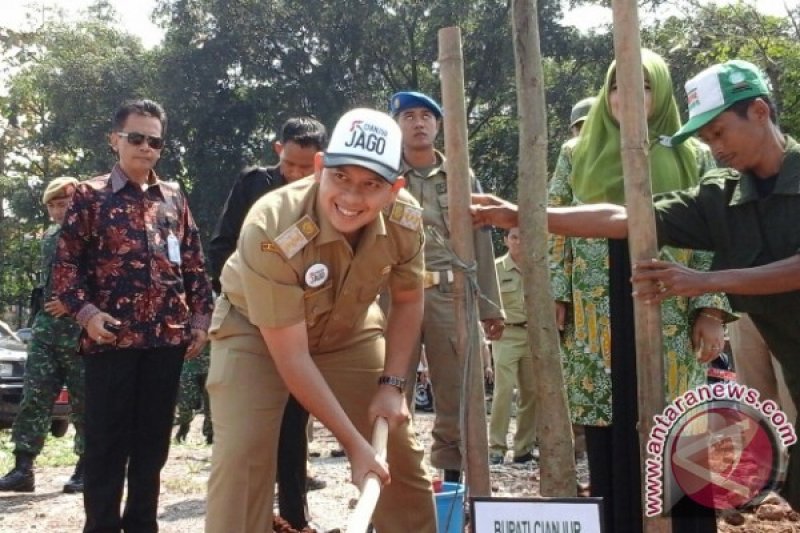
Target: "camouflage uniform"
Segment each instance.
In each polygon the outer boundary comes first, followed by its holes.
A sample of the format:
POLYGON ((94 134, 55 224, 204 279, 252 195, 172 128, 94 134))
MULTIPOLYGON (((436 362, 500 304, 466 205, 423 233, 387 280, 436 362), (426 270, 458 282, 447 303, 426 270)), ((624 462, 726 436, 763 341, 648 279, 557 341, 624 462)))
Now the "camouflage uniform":
MULTIPOLYGON (((42 309, 34 319, 31 343, 28 351, 22 401, 12 429, 12 439, 15 444, 15 452, 26 452, 35 456, 40 453, 51 424, 51 414, 55 399, 65 383, 69 391, 72 410, 71 420, 76 430, 74 450, 77 455, 82 455, 84 447, 83 417, 84 407, 84 361, 76 355, 81 327, 70 317, 54 317, 42 309)), ((54 224, 46 232, 42 242, 42 274, 44 278, 44 302, 51 299, 50 273, 55 254, 60 226, 54 224)))
POLYGON ((196 408, 202 403, 202 407, 204 418, 202 432, 207 439, 213 437, 213 432, 211 418, 210 405, 207 392, 205 388, 205 384, 208 373, 209 363, 210 346, 207 345, 201 353, 195 358, 184 362, 180 379, 177 406, 177 414, 175 424, 179 426, 186 425, 187 429, 194 417, 196 408))

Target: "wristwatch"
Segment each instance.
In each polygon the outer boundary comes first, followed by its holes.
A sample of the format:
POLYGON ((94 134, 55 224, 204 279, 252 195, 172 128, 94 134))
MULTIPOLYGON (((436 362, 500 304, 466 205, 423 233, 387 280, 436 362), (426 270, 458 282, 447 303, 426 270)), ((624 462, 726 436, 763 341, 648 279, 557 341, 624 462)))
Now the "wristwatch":
POLYGON ((379 385, 389 385, 397 388, 401 392, 403 392, 405 388, 407 380, 396 376, 384 375, 379 377, 378 382, 379 385))

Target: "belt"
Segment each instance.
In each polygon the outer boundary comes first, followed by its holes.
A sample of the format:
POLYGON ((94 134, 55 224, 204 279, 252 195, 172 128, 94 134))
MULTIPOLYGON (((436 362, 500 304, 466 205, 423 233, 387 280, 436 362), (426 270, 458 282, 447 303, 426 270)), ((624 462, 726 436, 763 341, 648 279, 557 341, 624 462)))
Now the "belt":
POLYGON ((452 283, 454 278, 453 276, 453 272, 449 270, 445 271, 424 271, 424 289, 439 285, 444 282, 448 283, 452 283))
POLYGON ((527 327, 527 322, 525 321, 526 322, 510 323, 506 322, 505 325, 508 326, 515 327, 519 327, 523 328, 527 327))

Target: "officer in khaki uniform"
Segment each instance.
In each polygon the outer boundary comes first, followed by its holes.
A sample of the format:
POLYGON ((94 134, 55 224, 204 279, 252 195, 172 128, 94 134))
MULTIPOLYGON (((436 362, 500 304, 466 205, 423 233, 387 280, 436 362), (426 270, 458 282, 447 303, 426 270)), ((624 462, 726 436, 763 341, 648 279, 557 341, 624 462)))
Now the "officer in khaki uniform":
MULTIPOLYGON (((460 426, 460 403, 462 383, 462 374, 456 347, 456 329, 452 288, 454 256, 450 248, 446 158, 433 147, 442 115, 441 107, 431 98, 418 92, 399 92, 392 96, 390 103, 391 112, 403 132, 403 172, 409 192, 417 199, 423 209, 423 221, 426 235, 425 254, 425 312, 422 329, 422 339, 426 352, 435 401, 436 418, 434 423, 431 462, 435 467, 445 469, 445 481, 458 481, 462 465, 460 426)), ((500 300, 490 230, 474 230, 474 237, 478 282, 482 297, 479 301, 479 316, 489 341, 499 338, 503 329, 503 313, 499 305, 500 300)), ((479 190, 478 182, 473 178, 474 189, 479 190)))
POLYGON ((210 533, 258 532, 267 530, 271 522, 279 426, 289 392, 336 435, 350 458, 353 482, 359 484, 368 472, 376 472, 385 484, 372 521, 380 533, 436 532, 436 524, 431 485, 422 466, 423 450, 416 441, 403 394, 405 374, 418 341, 410 332, 420 330, 423 300, 423 238, 420 208, 404 190, 400 175, 401 131, 389 115, 368 109, 354 109, 343 116, 334 130, 326 153, 315 157, 315 174, 258 199, 245 220, 237 250, 227 262, 221 277, 223 295, 218 301, 210 330, 212 349, 207 387, 211 399, 215 437, 208 491, 206 529, 210 533), (368 439, 376 416, 389 420, 388 466, 377 459, 368 439), (376 303, 376 296, 386 287, 393 297, 387 319, 376 303))
POLYGON ((500 339, 493 342, 494 384, 492 407, 489 429, 490 463, 502 465, 507 449, 507 438, 515 385, 518 390, 518 406, 512 458, 516 464, 532 461, 536 435, 536 425, 534 373, 533 357, 527 340, 527 322, 522 274, 519 265, 522 259, 519 227, 510 229, 504 240, 509 252, 496 260, 503 308, 506 315, 506 326, 500 339))

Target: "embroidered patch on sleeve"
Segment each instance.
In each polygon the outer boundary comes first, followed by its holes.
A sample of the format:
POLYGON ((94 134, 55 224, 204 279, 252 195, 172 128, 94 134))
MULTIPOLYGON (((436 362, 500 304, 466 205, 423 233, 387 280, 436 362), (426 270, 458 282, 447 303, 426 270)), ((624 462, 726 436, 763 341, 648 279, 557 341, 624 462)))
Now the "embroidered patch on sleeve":
POLYGON ((312 239, 318 235, 319 231, 318 227, 309 215, 305 215, 302 219, 290 227, 275 238, 274 243, 287 259, 291 258, 308 244, 312 239))
POLYGON ((389 216, 389 220, 410 230, 419 231, 422 226, 422 208, 409 204, 396 201, 393 206, 389 216))

